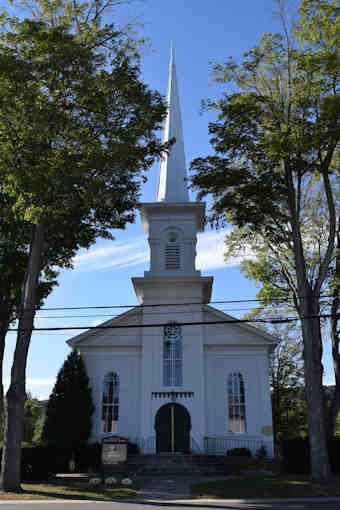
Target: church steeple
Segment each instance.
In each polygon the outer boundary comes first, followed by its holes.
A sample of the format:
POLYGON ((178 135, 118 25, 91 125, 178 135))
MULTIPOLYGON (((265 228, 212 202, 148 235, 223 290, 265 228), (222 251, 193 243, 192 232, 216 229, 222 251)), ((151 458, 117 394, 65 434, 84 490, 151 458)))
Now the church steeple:
POLYGON ((176 137, 174 145, 170 148, 169 153, 161 163, 157 196, 157 202, 143 203, 139 205, 144 232, 148 234, 148 240, 150 248, 150 270, 144 272, 144 277, 131 278, 138 299, 141 304, 166 303, 206 303, 210 301, 213 277, 202 277, 195 265, 196 254, 197 232, 204 231, 205 215, 205 203, 189 201, 188 191, 185 180, 186 171, 181 116, 173 52, 171 47, 170 69, 168 91, 168 110, 164 134, 164 142, 176 137))
POLYGON ((186 175, 186 171, 182 123, 177 82, 173 50, 173 45, 171 42, 171 51, 169 71, 169 77, 167 99, 168 110, 164 132, 163 141, 166 142, 173 138, 176 138, 176 142, 165 156, 161 163, 159 177, 157 197, 157 202, 189 202, 188 190, 185 181, 186 175))

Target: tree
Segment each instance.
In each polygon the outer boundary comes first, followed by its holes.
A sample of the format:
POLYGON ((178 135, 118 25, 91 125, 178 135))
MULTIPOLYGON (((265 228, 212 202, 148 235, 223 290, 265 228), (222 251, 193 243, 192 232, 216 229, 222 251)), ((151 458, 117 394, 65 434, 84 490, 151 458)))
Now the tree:
POLYGON ((69 355, 58 373, 56 382, 49 398, 41 440, 49 446, 64 448, 71 448, 75 452, 87 444, 91 430, 91 419, 94 409, 91 395, 92 391, 89 385, 89 381, 83 361, 79 353, 74 349, 69 355))
POLYGON ((31 443, 34 441, 35 430, 39 423, 43 418, 44 413, 38 399, 32 397, 31 393, 27 393, 24 408, 24 422, 23 441, 31 443))
POLYGON ((1 485, 4 490, 20 491, 20 454, 25 394, 25 375, 28 351, 37 303, 37 291, 42 269, 45 250, 51 249, 50 240, 58 241, 58 245, 73 250, 84 245, 78 234, 86 232, 86 247, 99 236, 112 238, 111 229, 122 228, 133 220, 141 183, 145 178, 145 172, 170 144, 162 145, 154 131, 160 128, 166 112, 162 97, 156 92, 151 91, 139 80, 140 71, 134 43, 111 25, 101 25, 101 15, 107 3, 99 1, 87 4, 43 0, 38 2, 44 14, 43 18, 19 20, 2 14, 3 29, 0 36, 0 173, 3 190, 12 202, 11 210, 19 220, 31 224, 31 236, 18 316, 18 333, 11 374, 11 383, 6 396, 7 414, 1 478, 1 485))
POLYGON ((212 193, 213 201, 211 221, 216 223, 227 221, 240 229, 245 242, 249 233, 261 243, 259 247, 270 246, 285 273, 300 321, 304 348, 304 365, 308 411, 308 429, 310 442, 312 479, 320 483, 328 480, 330 473, 324 412, 324 394, 322 384, 322 340, 320 324, 320 300, 335 252, 337 226, 339 221, 335 205, 335 192, 339 185, 336 163, 339 155, 340 125, 340 98, 339 93, 340 65, 339 39, 340 15, 337 3, 329 0, 302 0, 299 9, 299 18, 291 33, 283 17, 283 34, 265 34, 257 46, 247 52, 240 66, 229 60, 225 65, 215 65, 215 80, 225 83, 234 82, 239 90, 207 104, 218 111, 218 120, 208 126, 216 155, 194 160, 191 165, 193 171, 192 184, 199 192, 199 198, 212 193), (303 220, 303 210, 309 199, 316 198, 321 194, 321 205, 328 219, 324 227, 324 242, 313 253, 303 234, 308 227, 303 220), (310 256, 314 259, 312 271, 309 265, 310 256))
MULTIPOLYGON (((3 382, 2 370, 6 336, 9 326, 15 322, 20 306, 21 291, 28 259, 28 251, 31 235, 31 225, 27 222, 18 220, 11 211, 11 202, 0 187, 0 270, 1 274, 0 281, 0 432, 1 438, 3 431, 4 403, 3 382)), ((75 251, 70 245, 60 244, 60 236, 54 240, 50 239, 49 247, 44 250, 42 267, 37 294, 37 309, 41 306, 45 298, 57 283, 58 272, 55 267, 70 267, 70 262, 75 251)), ((86 233, 80 232, 75 246, 79 243, 80 236, 85 244, 86 233)))
MULTIPOLYGON (((241 262, 241 271, 250 279, 260 284, 260 289, 256 297, 271 310, 273 301, 285 302, 289 304, 287 312, 291 314, 296 311, 294 304, 291 300, 291 283, 294 279, 294 263, 291 253, 282 252, 278 249, 273 251, 270 243, 265 243, 249 232, 247 244, 253 255, 252 260, 246 259, 241 262)), ((327 435, 330 440, 336 432, 336 423, 340 408, 340 358, 339 347, 340 333, 338 325, 339 319, 339 288, 336 275, 339 270, 339 244, 337 240, 334 258, 329 267, 328 276, 325 280, 321 303, 323 342, 330 337, 332 345, 332 353, 335 381, 334 390, 325 401, 325 414, 327 435)), ((318 262, 314 256, 316 246, 318 251, 324 242, 323 230, 327 221, 314 200, 310 199, 306 208, 311 214, 306 215, 306 209, 304 213, 304 223, 308 227, 303 236, 305 244, 309 246, 308 267, 311 275, 317 268, 318 262)), ((226 258, 236 255, 245 239, 245 229, 235 229, 226 238, 226 258)))
POLYGON ((331 300, 330 311, 330 336, 332 344, 332 354, 335 379, 335 386, 333 394, 328 407, 328 433, 329 437, 335 434, 340 410, 340 354, 339 350, 340 344, 340 220, 338 220, 338 225, 336 235, 336 246, 334 266, 331 272, 331 283, 329 288, 331 300))
POLYGON ((283 303, 277 306, 265 307, 261 306, 245 316, 246 319, 264 321, 254 325, 266 331, 276 337, 279 341, 274 351, 270 354, 269 363, 274 436, 275 444, 280 444, 281 440, 306 435, 307 422, 306 413, 306 405, 304 393, 304 381, 301 334, 301 329, 294 323, 281 323, 283 303))

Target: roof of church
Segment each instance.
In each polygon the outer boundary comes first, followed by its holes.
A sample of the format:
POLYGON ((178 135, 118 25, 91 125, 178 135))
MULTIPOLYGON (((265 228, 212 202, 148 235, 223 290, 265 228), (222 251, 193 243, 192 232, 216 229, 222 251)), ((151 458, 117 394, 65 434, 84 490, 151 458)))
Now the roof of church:
POLYGON ((168 111, 165 124, 163 142, 167 142, 173 138, 177 140, 170 149, 167 155, 162 159, 159 176, 157 199, 158 202, 189 202, 189 197, 188 190, 185 182, 186 176, 186 171, 182 123, 178 89, 174 59, 173 46, 171 42, 171 51, 169 71, 169 77, 167 99, 168 111))

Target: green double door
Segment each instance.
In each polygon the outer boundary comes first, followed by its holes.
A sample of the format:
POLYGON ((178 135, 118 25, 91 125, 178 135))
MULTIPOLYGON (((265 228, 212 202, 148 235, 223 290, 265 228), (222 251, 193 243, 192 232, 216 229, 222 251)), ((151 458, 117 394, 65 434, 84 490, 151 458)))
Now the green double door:
POLYGON ((184 406, 176 403, 171 403, 163 406, 157 412, 155 420, 156 440, 156 453, 190 453, 190 438, 191 422, 189 413, 184 406))

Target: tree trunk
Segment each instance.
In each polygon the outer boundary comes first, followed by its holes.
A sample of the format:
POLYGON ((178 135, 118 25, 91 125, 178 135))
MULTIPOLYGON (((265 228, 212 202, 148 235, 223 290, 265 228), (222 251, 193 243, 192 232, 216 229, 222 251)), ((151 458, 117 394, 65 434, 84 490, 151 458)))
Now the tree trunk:
POLYGON ((25 387, 26 367, 28 351, 32 332, 35 313, 36 299, 36 292, 40 273, 41 259, 41 255, 44 239, 44 225, 41 223, 34 228, 31 245, 27 271, 26 272, 22 298, 22 306, 19 317, 17 340, 11 372, 11 377, 10 386, 6 396, 7 406, 7 411, 2 461, 2 468, 0 482, 0 488, 5 491, 16 492, 21 491, 20 483, 21 461, 21 444, 23 431, 24 411, 24 405, 26 396, 25 387))
POLYGON ((4 299, 0 306, 0 438, 2 441, 4 432, 5 414, 4 396, 3 377, 3 363, 5 348, 5 341, 8 329, 12 315, 12 308, 8 302, 4 299))
POLYGON ((303 302, 303 309, 302 326, 304 349, 305 383, 305 388, 307 404, 308 428, 310 447, 311 468, 312 482, 325 483, 329 480, 331 474, 328 454, 327 437, 325 422, 324 408, 325 402, 322 381, 323 372, 322 357, 322 343, 320 325, 320 321, 318 317, 318 307, 313 306, 313 297, 306 293, 303 302))
MULTIPOLYGON (((327 272, 319 273, 318 282, 314 290, 308 279, 301 233, 300 218, 301 197, 296 191, 293 176, 293 171, 288 161, 284 166, 287 188, 288 209, 290 214, 290 223, 292 231, 292 241, 295 263, 298 302, 297 306, 302 325, 302 333, 304 349, 303 354, 304 362, 305 386, 307 405, 308 429, 310 447, 311 475, 312 481, 320 484, 328 482, 331 474, 329 461, 325 420, 325 404, 322 380, 323 373, 322 356, 322 342, 319 313, 320 309, 320 291, 327 272)), ((332 253, 332 240, 330 239, 328 245, 327 253, 332 253)), ((301 183, 301 177, 299 173, 298 177, 301 183)))
MULTIPOLYGON (((340 409, 340 375, 338 371, 335 377, 336 381, 334 394, 329 408, 327 414, 327 431, 328 439, 334 438, 336 429, 336 423, 337 419, 340 409)), ((336 362, 339 371, 339 360, 336 362)), ((339 354, 337 352, 337 356, 339 359, 339 354)))
POLYGON ((8 321, 7 324, 0 323, 0 438, 3 439, 4 424, 5 419, 4 393, 3 380, 3 362, 5 347, 5 340, 8 327, 8 321))
POLYGON ((3 359, 4 355, 5 343, 6 330, 0 327, 0 439, 3 439, 4 420, 5 412, 4 399, 3 376, 3 359))
POLYGON ((333 286, 331 312, 331 316, 330 320, 331 326, 331 331, 330 333, 332 345, 332 352, 335 381, 335 390, 328 414, 328 433, 330 438, 334 436, 335 432, 337 416, 338 416, 340 408, 340 356, 339 352, 340 336, 339 324, 340 314, 339 316, 340 308, 340 217, 338 223, 338 227, 336 239, 336 254, 335 269, 333 277, 333 286))
MULTIPOLYGON (((340 362, 339 345, 340 341, 338 327, 337 328, 338 320, 337 315, 338 311, 332 314, 331 319, 331 330, 332 352, 333 362, 335 381, 335 389, 333 397, 332 397, 329 409, 327 409, 328 433, 328 437, 330 438, 334 437, 336 425, 336 421, 340 410, 340 362)), ((337 310, 340 308, 338 303, 337 310)))

